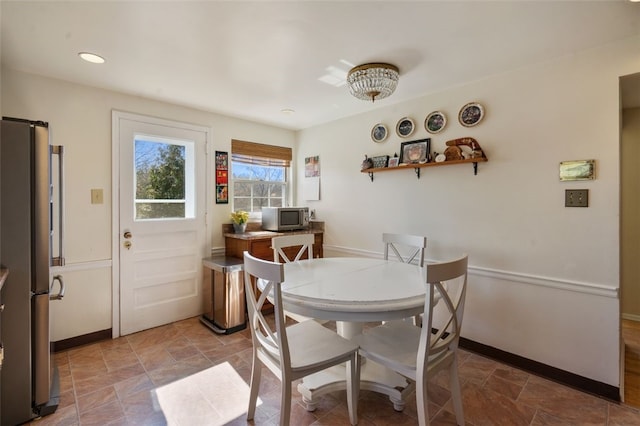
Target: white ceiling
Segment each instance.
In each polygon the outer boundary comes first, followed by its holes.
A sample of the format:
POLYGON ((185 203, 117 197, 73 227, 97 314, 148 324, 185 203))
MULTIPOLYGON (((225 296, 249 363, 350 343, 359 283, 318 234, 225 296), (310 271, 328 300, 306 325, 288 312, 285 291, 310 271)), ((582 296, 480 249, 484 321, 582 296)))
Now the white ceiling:
POLYGON ((640 34, 640 4, 622 0, 588 1, 439 1, 281 1, 205 1, 123 1, 1 1, 1 61, 5 67, 104 88, 293 129, 302 129, 469 82, 640 34), (350 66, 373 61, 391 62, 400 68, 400 85, 392 96, 373 104, 353 98, 345 86, 336 86, 321 80, 329 76, 343 80, 350 66), (84 63, 76 53, 89 50, 107 58, 106 65, 84 63), (284 107, 296 110, 293 115, 280 112, 284 107))

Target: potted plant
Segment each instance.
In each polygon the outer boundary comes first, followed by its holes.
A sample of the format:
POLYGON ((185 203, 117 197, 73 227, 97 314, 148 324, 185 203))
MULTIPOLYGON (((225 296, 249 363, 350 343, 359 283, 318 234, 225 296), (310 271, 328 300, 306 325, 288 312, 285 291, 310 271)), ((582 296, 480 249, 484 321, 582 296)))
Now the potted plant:
POLYGON ((241 210, 236 210, 238 211, 232 212, 230 216, 232 221, 235 233, 244 233, 246 229, 248 218, 249 220, 249 213, 245 211, 241 210))

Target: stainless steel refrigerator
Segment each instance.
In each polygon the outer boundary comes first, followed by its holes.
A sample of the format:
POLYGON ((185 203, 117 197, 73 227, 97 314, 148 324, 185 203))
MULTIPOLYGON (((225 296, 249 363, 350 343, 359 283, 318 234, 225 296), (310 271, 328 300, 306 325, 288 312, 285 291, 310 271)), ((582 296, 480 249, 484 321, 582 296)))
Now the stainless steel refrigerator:
POLYGON ((0 421, 2 425, 16 425, 54 412, 58 406, 59 390, 57 371, 51 357, 49 301, 62 298, 64 294, 63 278, 51 275, 51 267, 64 265, 62 229, 63 219, 62 200, 62 147, 50 145, 48 123, 4 117, 1 122, 0 143, 0 264, 10 271, 2 291, 3 310, 0 334, 4 351, 4 359, 1 365, 1 402, 0 421))

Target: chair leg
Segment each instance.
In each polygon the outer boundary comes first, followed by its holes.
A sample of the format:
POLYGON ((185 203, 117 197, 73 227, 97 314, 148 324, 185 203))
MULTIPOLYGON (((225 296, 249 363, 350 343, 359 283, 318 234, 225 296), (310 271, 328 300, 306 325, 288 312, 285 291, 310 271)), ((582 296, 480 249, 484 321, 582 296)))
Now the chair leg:
POLYGON ((281 405, 280 422, 280 426, 289 426, 290 419, 291 403, 292 393, 291 388, 292 384, 288 377, 283 374, 281 385, 281 405))
POLYGON ((261 363, 254 354, 252 366, 252 370, 250 382, 250 387, 249 404, 247 414, 247 420, 252 420, 254 417, 256 407, 260 384, 262 364, 261 363))
POLYGON ((357 414, 360 383, 360 364, 361 360, 359 355, 354 355, 351 360, 347 362, 346 383, 347 399, 350 422, 353 425, 357 425, 358 421, 358 414, 357 414))
POLYGON ((451 395, 455 414, 456 418, 456 422, 458 426, 465 426, 464 418, 462 400, 461 390, 458 373, 457 362, 457 358, 454 358, 450 367, 450 383, 451 395))
POLYGON ((416 395, 416 404, 418 419, 418 424, 421 426, 425 426, 429 425, 428 401, 427 392, 427 382, 426 378, 419 376, 416 382, 416 387, 415 391, 416 395))

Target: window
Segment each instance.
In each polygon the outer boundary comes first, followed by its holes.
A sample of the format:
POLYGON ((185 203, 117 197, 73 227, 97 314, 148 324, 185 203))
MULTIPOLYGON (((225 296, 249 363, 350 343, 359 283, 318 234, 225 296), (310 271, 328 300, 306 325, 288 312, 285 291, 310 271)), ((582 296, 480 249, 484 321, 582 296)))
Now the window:
POLYGON ((135 220, 165 219, 174 218, 193 218, 195 213, 195 206, 194 187, 195 183, 194 166, 194 141, 169 141, 147 136, 136 135, 134 140, 135 194, 135 220))
POLYGON ((232 140, 231 171, 233 210, 247 210, 253 218, 260 217, 261 207, 277 207, 286 206, 289 189, 289 166, 292 155, 290 148, 279 147, 235 140, 232 140))

